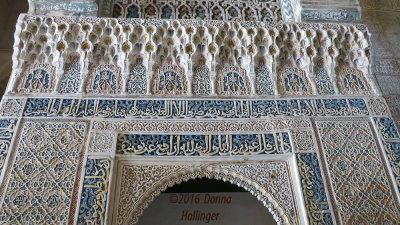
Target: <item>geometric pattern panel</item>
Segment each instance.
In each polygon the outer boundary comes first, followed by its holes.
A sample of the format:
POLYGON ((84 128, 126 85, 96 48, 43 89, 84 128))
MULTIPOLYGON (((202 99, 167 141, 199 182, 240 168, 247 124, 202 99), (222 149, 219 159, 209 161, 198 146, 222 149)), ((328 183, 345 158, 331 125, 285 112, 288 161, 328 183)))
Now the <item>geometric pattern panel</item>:
POLYGON ((280 224, 298 224, 298 218, 288 166, 286 162, 272 162, 262 161, 239 163, 232 162, 228 163, 202 162, 201 165, 191 164, 186 164, 175 162, 170 163, 164 162, 150 163, 142 164, 138 161, 130 161, 119 164, 118 177, 118 181, 114 220, 112 224, 135 224, 140 216, 151 201, 169 186, 191 179, 206 177, 215 179, 228 181, 244 188, 249 191, 264 203, 280 224))
POLYGON ((299 169, 299 174, 301 178, 301 183, 303 191, 303 196, 305 200, 306 207, 308 219, 310 224, 319 224, 334 225, 333 220, 330 208, 328 202, 320 167, 318 162, 318 158, 317 153, 296 153, 297 164, 299 169))
POLYGON ((73 210, 75 201, 72 197, 76 176, 77 168, 80 162, 80 156, 86 129, 86 123, 82 122, 61 122, 39 121, 28 121, 24 123, 17 150, 15 162, 9 170, 9 180, 7 188, 4 188, 5 196, 0 213, 0 223, 13 224, 67 224, 69 209, 73 210))
POLYGON ((3 166, 4 166, 6 158, 10 150, 11 143, 15 129, 17 121, 16 119, 0 119, 0 174, 1 174, 3 166))
POLYGON ((105 223, 105 219, 106 209, 107 203, 109 182, 110 176, 111 160, 107 159, 88 159, 86 164, 85 175, 79 210, 78 220, 78 224, 96 224, 100 225, 105 223))
POLYGON ((242 134, 198 135, 167 135, 145 134, 122 134, 118 135, 117 153, 128 155, 147 155, 170 156, 218 156, 241 155, 270 154, 276 154, 291 153, 291 147, 288 133, 278 133, 276 134, 242 134))
POLYGON ((204 99, 194 100, 133 99, 94 99, 28 98, 24 112, 24 116, 31 117, 53 117, 57 116, 66 117, 90 117, 115 118, 148 118, 167 119, 174 118, 178 119, 185 118, 198 118, 202 119, 213 118, 267 118, 273 116, 364 116, 369 114, 366 104, 364 99, 359 98, 339 99, 296 99, 274 100, 251 100, 247 99, 239 100, 208 100, 204 99))
POLYGON ((369 124, 367 121, 359 120, 341 120, 337 119, 325 120, 316 120, 316 124, 321 137, 322 153, 325 157, 330 175, 337 207, 339 220, 344 224, 400 224, 400 209, 386 172, 376 143, 369 124))

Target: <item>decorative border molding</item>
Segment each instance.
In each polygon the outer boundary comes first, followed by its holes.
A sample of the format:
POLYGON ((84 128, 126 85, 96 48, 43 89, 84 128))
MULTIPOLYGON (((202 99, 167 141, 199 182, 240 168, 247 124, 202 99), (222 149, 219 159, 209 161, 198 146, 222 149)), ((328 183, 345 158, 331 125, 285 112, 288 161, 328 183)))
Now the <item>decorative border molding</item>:
POLYGON ((332 225, 334 224, 331 211, 325 191, 324 184, 321 171, 317 153, 296 153, 296 157, 299 173, 301 180, 302 189, 308 216, 309 224, 321 224, 332 225))
POLYGON ((123 121, 101 120, 94 120, 92 124, 92 130, 103 131, 107 130, 112 131, 116 131, 120 133, 162 133, 169 132, 176 133, 174 132, 191 133, 204 133, 217 134, 223 132, 235 133, 252 132, 273 132, 282 131, 290 129, 303 128, 311 128, 311 122, 309 118, 272 118, 268 120, 231 121, 184 121, 180 120, 176 121, 146 120, 133 120, 123 121))

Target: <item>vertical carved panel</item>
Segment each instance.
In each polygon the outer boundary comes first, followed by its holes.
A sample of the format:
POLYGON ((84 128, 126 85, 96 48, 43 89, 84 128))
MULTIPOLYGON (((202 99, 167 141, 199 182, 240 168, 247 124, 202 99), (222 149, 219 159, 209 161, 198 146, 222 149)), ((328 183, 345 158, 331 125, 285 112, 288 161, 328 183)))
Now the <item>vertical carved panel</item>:
POLYGON ((296 155, 297 163, 301 180, 301 184, 306 206, 307 213, 309 224, 334 224, 332 216, 326 195, 322 176, 320 168, 318 161, 318 157, 316 153, 298 153, 296 155))
POLYGON ((209 68, 205 65, 204 64, 197 66, 194 71, 193 80, 193 88, 192 88, 194 96, 195 95, 210 95, 211 91, 211 87, 210 72, 209 68))
POLYGON ((109 183, 111 163, 110 159, 88 159, 86 166, 85 172, 85 176, 83 184, 83 188, 81 196, 78 219, 78 224, 95 224, 100 225, 105 224, 105 218, 107 202, 109 183))
POLYGON ((296 68, 288 67, 284 67, 283 69, 279 70, 278 75, 278 90, 279 94, 286 95, 311 95, 312 93, 312 89, 308 79, 304 71, 296 68))
POLYGON ((269 72, 268 68, 264 65, 261 65, 257 67, 255 72, 256 74, 256 93, 259 95, 273 95, 274 93, 274 87, 270 72, 269 72))
POLYGON ((365 121, 339 120, 320 120, 316 122, 321 137, 322 151, 326 158, 330 175, 339 216, 343 224, 399 224, 400 220, 400 213, 399 206, 393 193, 374 138, 369 123, 365 121))
POLYGON ((11 142, 13 135, 15 131, 17 120, 15 119, 1 119, 0 122, 0 174, 1 174, 3 166, 4 166, 6 157, 10 151, 11 142))
POLYGON ((336 69, 337 79, 337 84, 339 89, 342 94, 359 95, 366 95, 371 94, 370 87, 370 86, 367 81, 362 72, 356 69, 351 67, 348 65, 342 65, 336 69))
POLYGON ((375 117, 374 120, 377 129, 382 139, 386 155, 389 161, 391 168, 391 170, 394 176, 397 187, 400 192, 400 137, 398 131, 394 122, 391 118, 385 117, 375 117))
POLYGON ((327 72, 324 68, 318 67, 317 66, 314 70, 315 74, 315 80, 318 93, 322 95, 330 95, 335 94, 335 91, 331 80, 327 72))
POLYGON ((164 65, 157 68, 153 76, 152 81, 152 90, 153 94, 166 95, 170 95, 174 94, 179 95, 186 94, 188 87, 188 82, 184 71, 181 67, 174 65, 164 65))
POLYGON ((77 93, 79 90, 80 85, 82 81, 81 80, 81 64, 78 62, 72 62, 65 65, 64 73, 61 79, 60 83, 59 92, 62 93, 77 93))
POLYGON ((145 66, 141 63, 137 64, 131 68, 129 76, 127 83, 127 93, 132 94, 146 94, 147 90, 147 85, 146 70, 145 66))
POLYGON ((80 161, 80 155, 86 128, 86 123, 80 122, 53 122, 45 121, 41 122, 29 121, 24 123, 16 154, 15 162, 10 169, 8 186, 5 191, 4 201, 0 213, 0 223, 15 224, 66 224, 68 219, 69 211, 76 208, 75 203, 73 192, 77 169, 80 161))

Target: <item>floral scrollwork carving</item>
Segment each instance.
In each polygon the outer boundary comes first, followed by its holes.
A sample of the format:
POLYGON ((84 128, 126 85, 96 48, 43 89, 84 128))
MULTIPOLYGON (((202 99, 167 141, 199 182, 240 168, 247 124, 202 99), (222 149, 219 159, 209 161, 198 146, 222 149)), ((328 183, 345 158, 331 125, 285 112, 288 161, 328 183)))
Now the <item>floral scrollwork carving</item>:
POLYGON ((257 197, 269 210, 274 217, 278 224, 298 224, 291 185, 288 173, 287 163, 283 162, 258 162, 256 163, 248 163, 242 164, 229 163, 214 165, 212 162, 207 165, 190 167, 182 164, 165 164, 151 165, 125 164, 121 165, 119 173, 121 182, 118 193, 117 200, 116 217, 113 224, 135 224, 146 207, 152 201, 164 190, 168 187, 187 180, 204 177, 227 181, 242 187, 257 197), (141 179, 141 177, 146 177, 146 179, 141 179))

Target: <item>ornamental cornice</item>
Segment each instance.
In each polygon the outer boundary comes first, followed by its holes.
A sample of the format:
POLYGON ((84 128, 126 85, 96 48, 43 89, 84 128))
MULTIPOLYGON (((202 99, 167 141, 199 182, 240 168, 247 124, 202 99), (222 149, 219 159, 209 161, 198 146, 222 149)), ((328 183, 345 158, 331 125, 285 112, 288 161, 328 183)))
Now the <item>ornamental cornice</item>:
POLYGON ((345 95, 380 95, 370 71, 370 43, 366 27, 361 24, 327 24, 306 23, 273 25, 255 21, 233 22, 198 20, 122 19, 112 19, 88 17, 55 17, 20 15, 15 36, 13 75, 8 93, 52 93, 94 96, 98 95, 129 96, 147 95, 162 96, 280 96, 345 95))

